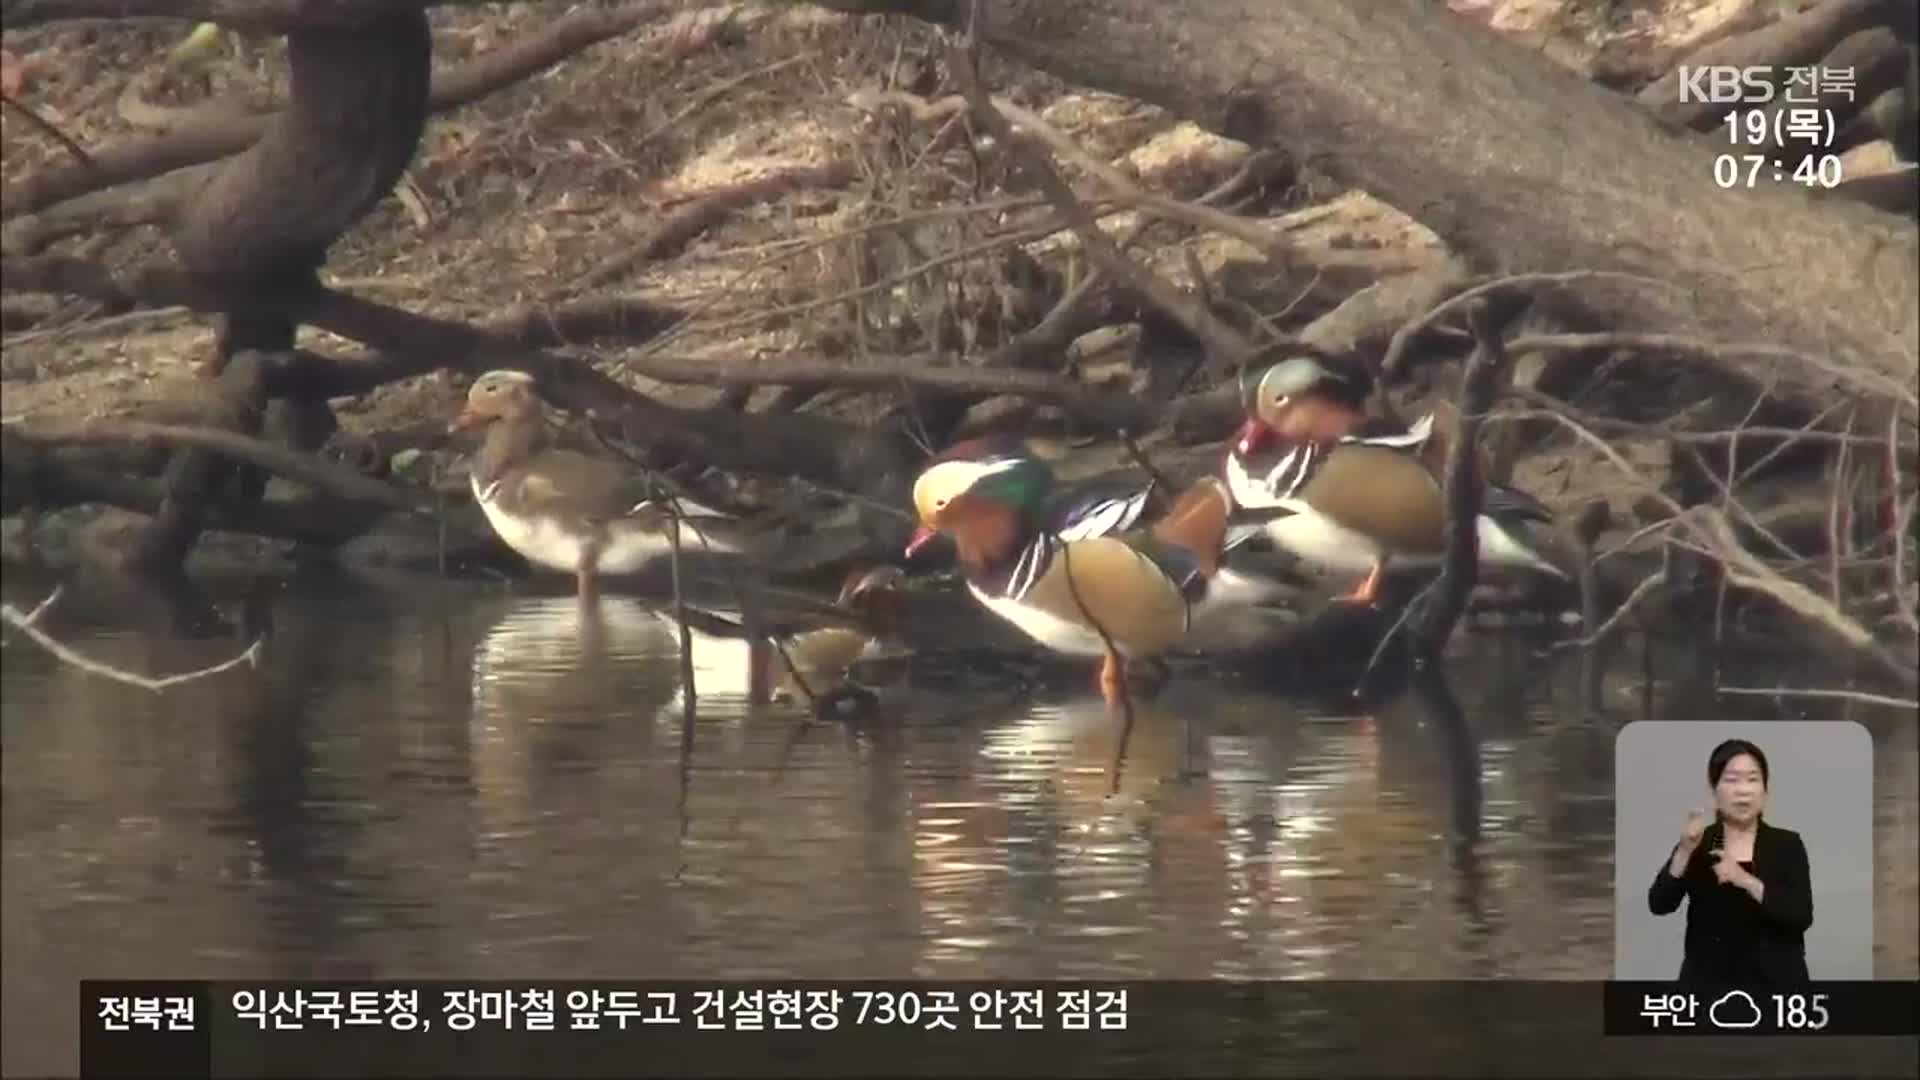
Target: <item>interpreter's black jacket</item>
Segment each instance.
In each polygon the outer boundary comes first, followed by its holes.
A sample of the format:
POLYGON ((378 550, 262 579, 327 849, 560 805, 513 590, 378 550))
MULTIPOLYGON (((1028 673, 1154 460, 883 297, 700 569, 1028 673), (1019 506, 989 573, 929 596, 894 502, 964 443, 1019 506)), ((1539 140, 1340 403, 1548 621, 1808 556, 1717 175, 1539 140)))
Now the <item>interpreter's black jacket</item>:
POLYGON ((1760 821, 1751 861, 1741 865, 1764 884, 1763 901, 1757 904, 1746 891, 1733 884, 1721 884, 1714 876, 1715 852, 1723 842, 1724 826, 1717 822, 1707 828, 1679 878, 1670 874, 1671 849, 1661 865, 1648 892, 1651 913, 1664 916, 1678 909, 1683 899, 1688 900, 1683 961, 1678 978, 1681 982, 1711 985, 1765 986, 1809 981, 1803 936, 1812 923, 1812 898, 1808 855, 1798 832, 1760 821))

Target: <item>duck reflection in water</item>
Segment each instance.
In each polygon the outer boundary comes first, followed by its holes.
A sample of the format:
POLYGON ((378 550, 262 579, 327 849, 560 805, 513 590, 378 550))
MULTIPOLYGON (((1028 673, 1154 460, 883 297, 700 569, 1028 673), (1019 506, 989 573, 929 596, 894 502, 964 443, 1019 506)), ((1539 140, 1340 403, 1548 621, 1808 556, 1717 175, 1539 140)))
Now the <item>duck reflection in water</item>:
POLYGON ((512 602, 474 645, 469 684, 470 697, 469 751, 473 785, 489 815, 519 821, 544 763, 591 758, 594 733, 614 725, 640 707, 643 716, 665 703, 673 686, 673 644, 651 609, 636 599, 618 596, 521 598, 512 602))
MULTIPOLYGON (((863 660, 891 655, 905 649, 900 633, 904 618, 903 572, 898 566, 854 566, 846 575, 831 605, 771 588, 758 591, 760 626, 755 633, 737 602, 728 606, 688 603, 684 612, 696 696, 814 705, 852 691, 850 681, 854 667, 863 660)), ((680 631, 678 612, 670 608, 656 611, 656 617, 677 650, 680 631)))

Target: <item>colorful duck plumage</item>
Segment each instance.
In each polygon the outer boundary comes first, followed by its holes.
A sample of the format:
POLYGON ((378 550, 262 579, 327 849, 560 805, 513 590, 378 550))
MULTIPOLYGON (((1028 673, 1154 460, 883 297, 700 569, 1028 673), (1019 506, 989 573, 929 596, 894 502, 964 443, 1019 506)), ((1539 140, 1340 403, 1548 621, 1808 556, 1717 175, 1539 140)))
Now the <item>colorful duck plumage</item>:
POLYGON ((1252 603, 1268 592, 1262 584, 1222 570, 1220 546, 1231 504, 1224 485, 1210 477, 1184 492, 1167 514, 1148 529, 1128 528, 1144 513, 1146 493, 1121 488, 1060 501, 1050 467, 1019 444, 975 442, 952 448, 929 465, 915 483, 913 495, 921 526, 907 548, 910 556, 940 533, 954 539, 969 591, 984 606, 1051 650, 1072 655, 1103 657, 1100 686, 1109 703, 1118 704, 1128 661, 1158 657, 1182 645, 1193 626, 1223 608, 1252 603))
MULTIPOLYGON (((1225 544, 1231 548, 1259 534, 1307 563, 1335 573, 1366 575, 1350 599, 1372 603, 1388 564, 1430 567, 1443 557, 1445 529, 1444 491, 1434 463, 1444 458, 1445 439, 1437 438, 1432 414, 1402 431, 1360 412, 1365 386, 1309 358, 1295 358, 1274 366, 1260 380, 1247 421, 1229 449, 1223 470, 1238 511, 1225 544)), ((1537 553, 1518 531, 1520 521, 1551 521, 1551 513, 1535 499, 1515 488, 1485 485, 1476 528, 1480 560, 1487 566, 1526 568, 1564 579, 1565 573, 1537 553)))

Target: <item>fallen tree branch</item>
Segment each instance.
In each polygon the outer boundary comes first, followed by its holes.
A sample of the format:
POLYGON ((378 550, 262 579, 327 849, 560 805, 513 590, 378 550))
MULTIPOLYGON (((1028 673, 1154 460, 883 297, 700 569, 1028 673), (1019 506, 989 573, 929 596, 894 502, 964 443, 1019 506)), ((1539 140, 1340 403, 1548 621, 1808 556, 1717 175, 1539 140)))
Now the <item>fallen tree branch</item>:
MULTIPOLYGON (((236 154, 260 139, 275 113, 196 117, 163 135, 124 140, 92 152, 90 166, 54 168, 31 174, 0 189, 0 220, 36 213, 76 196, 236 154)), ((468 104, 561 62, 594 45, 629 32, 670 9, 662 0, 646 0, 612 9, 585 8, 570 13, 534 35, 434 75, 428 108, 439 113, 468 104)), ((680 56, 711 42, 730 22, 737 8, 729 7, 727 20, 711 19, 711 13, 693 12, 671 22, 657 36, 680 56), (682 20, 707 14, 706 32, 691 35, 682 20)), ((8 25, 14 26, 14 5, 8 5, 8 25)))
POLYGON ((1911 712, 1920 711, 1920 702, 1867 692, 1843 689, 1772 687, 1739 687, 1715 686, 1715 693, 1725 695, 1740 695, 1837 699, 1871 705, 1899 708, 1911 712))
POLYGON ((1695 68, 1717 66, 1770 69, 1783 72, 1789 67, 1813 64, 1847 36, 1884 19, 1894 4, 1883 0, 1836 0, 1787 16, 1750 31, 1707 44, 1684 57, 1675 68, 1638 92, 1636 99, 1664 121, 1682 129, 1708 130, 1726 113, 1738 107, 1738 103, 1681 99, 1681 66, 1695 68))
POLYGON ((1602 437, 1560 412, 1540 409, 1531 415, 1554 421, 1611 462, 1640 494, 1657 500, 1674 518, 1666 526, 1691 534, 1702 552, 1722 566, 1729 582, 1758 595, 1768 597, 1817 626, 1823 627, 1854 651, 1864 654, 1879 667, 1909 684, 1920 677, 1920 667, 1881 647, 1877 639, 1851 616, 1811 590, 1769 568, 1738 541, 1725 511, 1705 504, 1686 509, 1632 466, 1602 437))
POLYGON ((630 343, 648 340, 688 318, 684 310, 636 297, 596 297, 565 304, 534 304, 482 324, 480 331, 503 342, 531 348, 543 348, 615 339, 630 343))
MULTIPOLYGON (((1136 208, 1151 216, 1205 231, 1218 232, 1239 239, 1271 258, 1279 258, 1290 251, 1291 244, 1259 222, 1206 205, 1204 200, 1191 202, 1170 198, 1146 189, 1118 169, 1094 156, 1043 117, 1001 95, 991 95, 987 100, 1009 121, 1043 141, 1055 152, 1110 189, 1115 204, 1136 208)), ((952 95, 932 101, 900 91, 860 91, 848 96, 848 103, 862 109, 875 109, 884 105, 900 105, 918 120, 943 119, 969 106, 964 95, 952 95)))
POLYGON ((1506 347, 1511 354, 1538 351, 1582 351, 1592 349, 1635 349, 1675 353, 1696 358, 1730 363, 1742 357, 1794 363, 1825 372, 1839 379, 1859 382, 1861 387, 1906 403, 1910 407, 1920 407, 1920 393, 1909 383, 1902 383, 1873 372, 1846 368, 1813 355, 1763 342, 1713 343, 1681 335, 1653 333, 1524 334, 1508 342, 1506 347))
POLYGON ((1437 661, 1478 580, 1478 536, 1476 522, 1480 512, 1482 478, 1479 465, 1479 429, 1492 404, 1508 358, 1502 347, 1501 330, 1483 302, 1468 309, 1468 319, 1477 344, 1463 375, 1457 409, 1458 420, 1448 448, 1444 476, 1446 539, 1443 565, 1419 618, 1417 632, 1428 659, 1437 661))
POLYGON ((1139 293, 1195 337, 1215 364, 1225 368, 1237 365, 1252 351, 1251 344, 1233 329, 1152 271, 1124 255, 1098 225, 1090 210, 1078 199, 1041 152, 1018 139, 1007 120, 989 100, 974 71, 972 60, 959 46, 949 46, 948 64, 976 118, 1007 150, 1040 187, 1071 227, 1093 261, 1101 265, 1114 279, 1139 293))
POLYGON ((128 671, 85 656, 43 631, 35 623, 59 594, 58 589, 29 614, 24 615, 10 604, 0 604, 0 618, 63 662, 94 675, 157 693, 178 685, 219 674, 243 664, 257 668, 266 644, 265 636, 258 638, 239 655, 215 665, 179 674, 155 678, 128 671))
POLYGON ((1497 294, 1509 294, 1546 286, 1562 286, 1595 279, 1623 280, 1669 289, 1675 288, 1664 282, 1639 275, 1599 271, 1572 271, 1555 273, 1536 273, 1509 275, 1481 281, 1458 292, 1409 321, 1394 333, 1380 362, 1378 370, 1380 389, 1405 378, 1410 361, 1412 343, 1421 334, 1435 327, 1443 320, 1466 311, 1469 305, 1497 294))
MULTIPOLYGON (((91 260, 55 255, 0 258, 0 288, 10 292, 79 296, 100 302, 114 315, 136 307, 178 307, 204 313, 224 311, 236 298, 219 284, 207 282, 174 265, 152 265, 121 271, 91 260)), ((515 346, 540 347, 613 337, 631 341, 646 339, 688 318, 685 311, 641 299, 596 297, 569 304, 536 303, 498 317, 471 332, 494 339, 501 350, 515 346)), ((360 303, 328 288, 317 293, 267 298, 299 318, 314 318, 313 310, 333 309, 336 317, 360 303)), ((432 366, 384 375, 369 364, 343 363, 361 368, 360 376, 329 397, 353 394, 382 382, 424 372, 432 366), (365 378, 379 380, 368 385, 358 380, 365 378)), ((368 305, 405 316, 400 310, 367 301, 368 305)), ((316 324, 352 338, 351 330, 316 324)))
POLYGON ((727 361, 690 357, 650 356, 626 361, 627 369, 664 382, 725 386, 804 385, 882 390, 910 386, 942 391, 981 395, 1012 394, 1054 404, 1084 420, 1119 431, 1151 423, 1151 410, 1131 394, 1107 391, 1071 380, 1032 371, 1006 370, 991 362, 975 366, 937 366, 938 356, 927 356, 884 360, 864 359, 846 362, 773 358, 763 361, 727 361))
POLYGON ((460 4, 473 0, 330 0, 321 4, 301 0, 10 0, 0 9, 10 30, 49 22, 82 19, 110 20, 143 17, 159 17, 215 22, 235 28, 280 32, 303 28, 356 28, 379 15, 396 9, 429 7, 439 3, 460 4))
POLYGON ((303 483, 347 501, 368 503, 392 509, 427 514, 403 489, 261 439, 222 429, 158 424, 133 421, 94 421, 76 429, 47 429, 18 433, 46 444, 125 443, 140 442, 169 446, 207 449, 238 462, 250 464, 303 483))
POLYGON ((0 237, 8 254, 36 255, 52 243, 71 235, 169 223, 178 213, 186 195, 205 181, 215 166, 202 166, 125 186, 84 194, 32 215, 20 217, 7 222, 0 237))
POLYGON ((0 258, 0 288, 10 293, 37 293, 85 297, 102 303, 112 315, 140 306, 163 307, 178 306, 204 312, 223 311, 230 295, 213 284, 199 281, 181 267, 170 265, 151 265, 121 272, 93 260, 59 255, 20 256, 10 255, 0 258))
MULTIPOLYGON (((162 479, 142 477, 86 460, 81 449, 42 444, 9 426, 0 437, 6 442, 4 500, 8 509, 25 504, 48 510, 94 502, 145 515, 157 514, 165 503, 166 488, 162 479)), ((364 502, 344 505, 334 500, 235 499, 227 494, 210 494, 204 503, 204 526, 209 529, 267 537, 330 550, 364 533, 385 511, 372 509, 364 502)), ((475 542, 474 551, 498 552, 498 541, 490 535, 468 537, 462 531, 456 534, 475 542)))
MULTIPOLYGON (((292 318, 373 347, 371 355, 339 359, 302 352, 296 365, 273 372, 268 385, 272 396, 327 398, 358 395, 380 385, 446 368, 476 372, 491 366, 516 366, 534 373, 555 405, 616 423, 626 439, 676 450, 715 466, 800 475, 842 486, 855 476, 871 479, 883 473, 872 461, 854 465, 866 453, 879 453, 887 435, 817 416, 764 416, 673 407, 640 395, 574 358, 536 350, 467 323, 418 314, 314 285, 296 294, 253 301, 282 308, 292 318)), ((0 260, 7 288, 85 295, 128 306, 137 301, 181 305, 203 311, 226 310, 228 295, 171 266, 118 274, 87 260, 42 256, 0 260)), ((626 315, 602 300, 590 300, 580 310, 598 315, 626 315)), ((531 339, 546 334, 521 313, 519 331, 531 339)))
MULTIPOLYGON (((1920 337, 1911 297, 1920 293, 1920 232, 1913 223, 1847 200, 1809 198, 1789 186, 1722 190, 1711 181, 1715 147, 1662 130, 1638 103, 1604 90, 1545 56, 1433 4, 1301 0, 1256 6, 1236 0, 1194 0, 1175 6, 1152 0, 998 0, 982 38, 1002 54, 1072 83, 1139 99, 1248 145, 1300 148, 1319 170, 1411 215, 1480 273, 1526 273, 1573 266, 1672 283, 1653 292, 1608 289, 1582 301, 1604 324, 1650 325, 1711 340, 1760 339, 1899 382, 1913 379, 1920 337), (1555 129, 1583 132, 1575 142, 1540 136, 1555 129)), ((920 0, 820 0, 825 6, 867 14, 892 12, 963 27, 968 5, 920 0)), ((1783 373, 1776 395, 1814 411, 1831 393, 1830 378, 1816 370, 1783 373)))
MULTIPOLYGON (((1647 423, 1600 416, 1581 410, 1564 399, 1530 387, 1515 386, 1508 391, 1516 397, 1540 406, 1545 410, 1560 412, 1597 432, 1644 435, 1684 444, 1721 445, 1735 440, 1756 439, 1781 439, 1787 445, 1799 442, 1876 447, 1891 446, 1888 438, 1828 431, 1813 427, 1793 428, 1759 425, 1741 428, 1700 431, 1681 430, 1662 423, 1647 423)), ((1538 417, 1538 413, 1528 410, 1512 410, 1493 414, 1503 420, 1524 420, 1538 417)))

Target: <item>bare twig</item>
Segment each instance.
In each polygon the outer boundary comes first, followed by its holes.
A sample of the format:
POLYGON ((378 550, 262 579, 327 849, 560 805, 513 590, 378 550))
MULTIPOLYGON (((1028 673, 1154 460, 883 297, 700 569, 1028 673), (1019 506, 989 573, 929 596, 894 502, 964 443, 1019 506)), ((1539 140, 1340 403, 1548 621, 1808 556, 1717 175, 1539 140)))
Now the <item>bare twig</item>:
POLYGON ((1732 695, 1835 699, 1871 705, 1899 708, 1911 711, 1920 710, 1920 702, 1867 692, 1847 689, 1769 687, 1740 687, 1718 686, 1714 688, 1717 694, 1732 695))
POLYGON ((1551 647, 1553 651, 1572 648, 1589 648, 1605 640, 1617 623, 1633 612, 1644 599, 1667 582, 1667 572, 1663 569, 1646 577, 1632 590, 1611 615, 1589 634, 1577 640, 1565 640, 1553 643, 1551 647))
MULTIPOLYGON (((741 612, 749 646, 749 703, 763 704, 756 650, 768 643, 781 660, 810 707, 816 707, 818 698, 784 644, 775 636, 768 634, 763 638, 758 596, 749 596, 729 567, 722 562, 717 568, 741 612)), ((666 507, 671 521, 672 565, 674 601, 679 632, 684 681, 690 688, 693 684, 690 633, 686 618, 680 578, 681 524, 688 519, 681 504, 681 493, 659 473, 648 470, 649 483, 666 507)), ((627 457, 621 447, 608 443, 590 423, 588 430, 603 449, 620 457, 627 457)), ((695 527, 694 536, 709 555, 714 550, 707 534, 695 527)))
POLYGON ((64 584, 55 587, 50 594, 37 605, 24 617, 22 625, 33 625, 46 614, 64 593, 64 584))
POLYGON ((683 689, 683 721, 691 725, 697 717, 697 692, 692 653, 690 628, 686 616, 686 608, 682 585, 680 516, 676 502, 669 515, 670 566, 674 607, 679 639, 681 672, 683 689))
POLYGON ((564 291, 575 292, 596 288, 618 279, 639 265, 671 255, 730 215, 749 205, 798 190, 844 185, 855 177, 851 162, 837 161, 822 165, 799 166, 702 193, 699 197, 663 217, 629 249, 570 283, 564 291))
MULTIPOLYGON (((1920 406, 1920 395, 1911 386, 1871 371, 1859 365, 1840 365, 1796 350, 1761 342, 1714 343, 1679 335, 1643 333, 1527 334, 1515 338, 1507 345, 1511 352, 1560 350, 1577 351, 1606 348, 1632 349, 1671 352, 1699 358, 1723 361, 1738 357, 1765 359, 1801 364, 1856 383, 1861 387, 1906 403, 1909 408, 1920 406)), ((1555 278, 1569 275, 1526 275, 1530 277, 1555 278)), ((1389 360, 1396 356, 1390 345, 1389 360)))
POLYGON ((1241 361, 1252 349, 1240 334, 1152 271, 1125 256, 1098 225, 1093 215, 1041 153, 1018 139, 1008 121, 987 97, 964 50, 949 46, 949 67, 978 121, 1015 156, 1015 160, 1037 182, 1080 239, 1090 258, 1104 267, 1114 278, 1140 293, 1200 341, 1214 363, 1224 368, 1241 361))
POLYGON ((673 113, 624 147, 625 152, 630 156, 662 134, 677 127, 691 115, 748 82, 771 75, 803 62, 809 61, 820 55, 821 49, 805 51, 768 63, 713 84, 692 98, 673 113))
POLYGON ((1152 484, 1168 498, 1174 497, 1178 492, 1163 474, 1151 461, 1130 432, 1122 431, 1121 436, 1122 444, 1129 456, 1149 477, 1152 484))
POLYGON ((1906 564, 1907 560, 1907 539, 1920 493, 1901 501, 1899 417, 1897 413, 1890 418, 1886 462, 1890 499, 1894 509, 1891 522, 1894 548, 1892 557, 1895 609, 1901 622, 1915 633, 1920 633, 1920 618, 1910 605, 1906 564))
POLYGON ((1712 513, 1698 516, 1698 527, 1714 542, 1729 582, 1767 594, 1790 609, 1829 629, 1854 648, 1868 649, 1876 643, 1873 635, 1856 621, 1818 594, 1772 570, 1739 544, 1724 514, 1712 513))
MULTIPOLYGON (((839 305, 859 297, 888 291, 939 268, 1036 240, 1058 231, 1060 226, 1057 220, 1038 225, 1002 232, 984 241, 941 253, 880 280, 827 296, 782 306, 748 310, 742 314, 708 320, 698 319, 699 312, 707 305, 695 308, 686 320, 650 343, 649 348, 658 349, 692 330, 714 332, 758 325, 768 320, 788 318, 839 305)), ((731 290, 724 287, 714 294, 715 301, 727 296, 731 290)), ((781 252, 780 259, 791 258, 797 251, 781 252)))
MULTIPOLYGON (((1118 205, 1133 207, 1153 217, 1231 236, 1270 256, 1285 252, 1289 246, 1286 240, 1257 221, 1215 209, 1202 200, 1190 202, 1170 198, 1145 189, 1127 175, 1083 149, 1072 138, 1037 114, 1000 95, 992 95, 987 100, 1008 120, 1041 140, 1056 152, 1108 188, 1118 205)), ((963 95, 952 95, 932 101, 899 91, 861 91, 849 96, 848 103, 867 110, 886 105, 902 105, 917 121, 943 119, 969 106, 963 95)))
MULTIPOLYGON (((1876 447, 1889 446, 1889 440, 1876 436, 1827 431, 1814 427, 1792 428, 1754 425, 1742 428, 1705 431, 1678 430, 1663 423, 1645 423, 1600 416, 1582 410, 1563 399, 1532 387, 1514 386, 1509 392, 1519 398, 1561 413, 1597 432, 1649 435, 1683 444, 1718 445, 1729 442, 1737 435, 1753 438, 1780 438, 1790 445, 1800 442, 1876 447)), ((1492 415, 1504 421, 1522 419, 1528 414, 1502 411, 1492 415)))
POLYGON ((121 315, 82 319, 55 326, 39 327, 17 334, 6 336, 5 343, 10 346, 16 346, 40 340, 58 340, 124 331, 127 327, 150 322, 162 322, 191 314, 186 308, 175 306, 127 312, 121 315))
POLYGON ((0 95, 0 100, 24 116, 28 121, 61 144, 76 160, 81 167, 90 172, 98 172, 98 166, 92 157, 75 141, 52 123, 39 115, 37 111, 20 102, 10 95, 0 95))
POLYGON ((1494 294, 1545 286, 1562 285, 1597 279, 1624 280, 1674 290, 1674 285, 1639 275, 1606 271, 1576 271, 1564 273, 1539 273, 1512 275, 1482 282, 1456 294, 1400 327, 1392 337, 1379 368, 1381 390, 1404 375, 1411 343, 1418 335, 1446 318, 1463 311, 1470 303, 1494 294))
POLYGON ((1468 307, 1468 319, 1477 342, 1475 350, 1467 365, 1460 391, 1458 427, 1449 446, 1445 476, 1446 526, 1447 532, 1443 567, 1420 622, 1419 635, 1430 657, 1438 657, 1478 579, 1477 519, 1481 508, 1478 430, 1494 399, 1506 362, 1498 325, 1482 303, 1468 307))
POLYGON ((60 591, 56 591, 27 614, 23 614, 10 604, 0 604, 0 620, 15 628, 60 660, 88 673, 157 693, 178 685, 219 674, 242 664, 257 667, 265 646, 265 636, 259 637, 242 653, 218 664, 188 672, 156 678, 127 671, 88 657, 50 636, 35 624, 60 591))
POLYGON ((1915 667, 1882 649, 1868 630, 1825 598, 1765 565, 1737 540, 1724 510, 1706 505, 1684 509, 1625 460, 1606 440, 1564 414, 1549 410, 1535 410, 1524 415, 1553 419, 1614 464, 1642 494, 1650 495, 1665 506, 1673 516, 1672 526, 1688 530, 1699 542, 1703 551, 1725 568, 1726 582, 1766 595, 1815 624, 1826 627, 1851 648, 1863 652, 1884 669, 1909 682, 1915 677, 1915 667))

